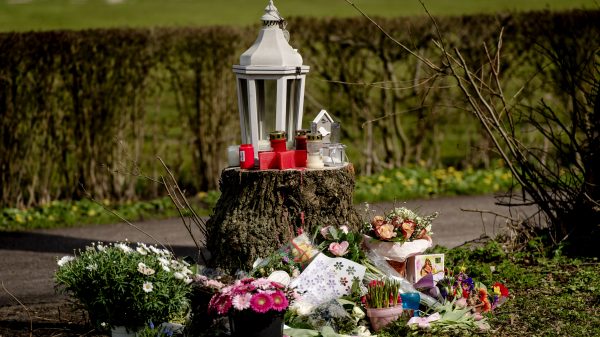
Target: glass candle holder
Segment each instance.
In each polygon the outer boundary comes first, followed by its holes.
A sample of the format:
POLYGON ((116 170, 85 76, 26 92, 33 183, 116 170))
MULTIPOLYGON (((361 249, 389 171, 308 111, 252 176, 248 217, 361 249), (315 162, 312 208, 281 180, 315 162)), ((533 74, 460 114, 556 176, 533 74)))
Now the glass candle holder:
POLYGON ((272 151, 277 152, 282 152, 287 151, 287 144, 286 146, 287 139, 287 135, 285 131, 274 131, 269 134, 269 139, 272 150, 272 151))
POLYGON ((295 149, 298 150, 307 150, 307 135, 309 131, 305 129, 298 129, 300 130, 296 130, 295 141, 295 149))
POLYGON ((322 148, 323 144, 322 137, 319 133, 311 133, 313 132, 307 134, 307 168, 316 169, 323 168, 324 164, 322 156, 322 148))
POLYGON ((342 166, 346 163, 345 152, 345 145, 338 143, 333 144, 328 144, 323 150, 323 159, 326 166, 342 166))
POLYGON ((238 145, 231 145, 227 147, 228 159, 228 166, 230 167, 234 167, 239 166, 240 162, 239 153, 240 146, 238 145))

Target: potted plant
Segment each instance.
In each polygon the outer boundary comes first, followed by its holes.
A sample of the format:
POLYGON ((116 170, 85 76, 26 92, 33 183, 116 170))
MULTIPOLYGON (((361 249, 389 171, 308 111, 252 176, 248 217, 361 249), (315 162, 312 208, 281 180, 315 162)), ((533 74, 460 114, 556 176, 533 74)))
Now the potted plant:
POLYGON ((187 263, 174 257, 168 250, 140 243, 133 247, 128 243, 115 243, 106 245, 99 243, 86 247, 85 251, 79 251, 73 256, 65 256, 58 261, 59 268, 55 275, 55 279, 58 291, 72 295, 88 312, 91 320, 100 330, 112 329, 113 337, 125 333, 133 334, 149 321, 158 322, 167 322, 175 317, 184 317, 189 307, 188 298, 192 273, 187 263))
POLYGON ((283 337, 283 317, 290 304, 297 296, 293 290, 266 278, 246 278, 237 281, 232 285, 223 288, 211 298, 209 305, 209 312, 229 316, 231 333, 235 337, 283 337))
POLYGON ((367 289, 367 293, 364 298, 364 302, 367 308, 367 315, 370 320, 372 328, 377 331, 399 318, 402 313, 402 302, 399 295, 400 283, 392 279, 384 279, 382 280, 374 280, 369 283, 367 289))

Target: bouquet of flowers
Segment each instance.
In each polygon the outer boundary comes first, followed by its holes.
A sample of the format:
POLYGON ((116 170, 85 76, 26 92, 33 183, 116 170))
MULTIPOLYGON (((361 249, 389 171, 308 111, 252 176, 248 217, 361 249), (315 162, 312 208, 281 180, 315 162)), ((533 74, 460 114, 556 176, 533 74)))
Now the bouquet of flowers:
POLYGON ((329 225, 330 226, 319 227, 319 233, 315 241, 319 242, 319 247, 328 257, 343 257, 358 263, 361 263, 365 258, 365 254, 361 246, 362 242, 362 236, 357 233, 350 232, 347 226, 340 226, 339 228, 329 225))
POLYGON ((188 296, 192 280, 188 262, 174 258, 170 251, 141 243, 133 247, 128 243, 115 243, 106 245, 99 243, 87 247, 73 256, 65 256, 58 260, 59 268, 54 277, 59 291, 69 294, 78 300, 89 313, 91 321, 99 327, 108 327, 123 326, 131 330, 136 330, 146 325, 149 320, 155 322, 167 322, 173 318, 185 316, 189 308, 188 296))
POLYGON ((394 209, 383 216, 375 216, 369 224, 366 224, 366 231, 368 235, 381 241, 398 242, 405 242, 420 239, 430 239, 431 232, 432 220, 436 218, 438 214, 437 212, 427 216, 421 216, 409 209, 402 207, 394 209))
POLYGON ((439 289, 441 298, 446 301, 455 301, 460 306, 465 307, 469 306, 478 312, 490 312, 504 303, 508 298, 509 294, 509 290, 504 284, 497 282, 492 285, 492 294, 488 293, 488 288, 484 285, 480 283, 476 284, 471 277, 461 271, 456 276, 450 275, 439 281, 436 286, 439 289))
POLYGON ((279 312, 283 312, 289 307, 290 303, 298 297, 296 293, 293 289, 287 288, 278 282, 274 282, 266 278, 247 278, 237 281, 232 285, 223 288, 211 298, 209 305, 209 312, 221 315, 226 315, 232 312, 249 310, 256 313, 263 314, 272 311, 279 312))

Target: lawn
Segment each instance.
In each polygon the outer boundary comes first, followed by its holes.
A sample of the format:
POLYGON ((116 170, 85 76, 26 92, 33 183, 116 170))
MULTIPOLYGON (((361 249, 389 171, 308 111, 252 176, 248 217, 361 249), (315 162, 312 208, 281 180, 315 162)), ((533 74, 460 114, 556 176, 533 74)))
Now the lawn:
MULTIPOLYGON (((8 0, 0 2, 0 31, 14 31, 68 29, 76 29, 129 26, 134 27, 147 26, 224 25, 244 25, 258 22, 268 0, 234 0, 224 1, 202 0, 21 0, 8 0)), ((594 0, 530 0, 526 1, 510 0, 465 0, 459 1, 437 0, 425 0, 426 5, 434 15, 455 15, 485 13, 504 11, 546 9, 557 10, 579 8, 598 8, 598 2, 594 0)), ((343 0, 281 0, 274 2, 284 16, 333 16, 344 17, 357 15, 356 11, 343 0)), ((425 14, 418 0, 354 0, 356 4, 368 14, 391 17, 420 15, 425 14)))

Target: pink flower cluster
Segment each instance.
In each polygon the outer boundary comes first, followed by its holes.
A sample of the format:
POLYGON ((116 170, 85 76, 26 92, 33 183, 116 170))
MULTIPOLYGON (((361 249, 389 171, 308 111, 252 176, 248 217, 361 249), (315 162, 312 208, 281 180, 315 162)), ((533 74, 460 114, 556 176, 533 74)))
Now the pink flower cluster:
POLYGON ((227 315, 232 308, 239 311, 250 309, 258 313, 265 313, 270 310, 279 311, 283 311, 287 309, 291 300, 293 300, 297 295, 293 290, 287 289, 279 283, 271 281, 265 278, 253 279, 255 278, 246 278, 235 282, 234 284, 223 288, 210 299, 209 306, 209 311, 221 315, 227 315))

